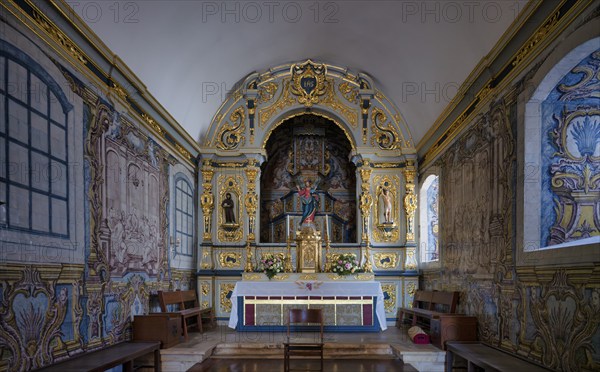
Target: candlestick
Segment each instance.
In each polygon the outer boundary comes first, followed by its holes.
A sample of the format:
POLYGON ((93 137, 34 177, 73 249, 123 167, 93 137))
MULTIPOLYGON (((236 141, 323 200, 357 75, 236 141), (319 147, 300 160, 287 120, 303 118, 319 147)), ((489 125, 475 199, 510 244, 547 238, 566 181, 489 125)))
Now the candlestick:
POLYGON ((252 263, 252 254, 250 241, 247 241, 246 252, 246 259, 245 272, 253 272, 254 270, 252 263))
POLYGON ((292 262, 291 251, 291 242, 289 238, 287 240, 287 256, 285 260, 284 267, 284 271, 287 272, 293 272, 292 262))
POLYGON ((325 266, 324 269, 325 272, 330 272, 331 270, 331 263, 330 244, 331 240, 330 237, 329 220, 329 216, 325 214, 325 222, 327 235, 326 242, 325 266))

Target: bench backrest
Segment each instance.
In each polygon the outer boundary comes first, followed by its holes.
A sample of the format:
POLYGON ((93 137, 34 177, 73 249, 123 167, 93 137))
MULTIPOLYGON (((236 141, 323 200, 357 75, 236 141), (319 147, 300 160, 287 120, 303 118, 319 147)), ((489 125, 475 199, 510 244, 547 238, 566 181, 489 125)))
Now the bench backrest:
POLYGON ((158 293, 161 310, 163 312, 168 312, 167 305, 178 305, 178 309, 174 311, 188 309, 194 307, 198 307, 198 303, 195 290, 191 290, 181 291, 159 291, 158 293))
POLYGON ((187 290, 185 291, 181 291, 181 295, 183 304, 186 309, 192 308, 199 307, 199 304, 197 299, 196 292, 195 290, 187 290))
POLYGON ((419 308, 423 309, 449 313, 455 313, 457 302, 458 302, 459 292, 439 291, 431 291, 417 290, 414 295, 413 308, 419 308))
POLYGON ((430 309, 433 297, 433 292, 431 291, 427 291, 417 290, 415 293, 413 303, 413 308, 430 309))
POLYGON ((433 291, 432 305, 433 304, 432 310, 438 311, 442 312, 455 313, 457 302, 458 302, 459 292, 439 291, 433 291))

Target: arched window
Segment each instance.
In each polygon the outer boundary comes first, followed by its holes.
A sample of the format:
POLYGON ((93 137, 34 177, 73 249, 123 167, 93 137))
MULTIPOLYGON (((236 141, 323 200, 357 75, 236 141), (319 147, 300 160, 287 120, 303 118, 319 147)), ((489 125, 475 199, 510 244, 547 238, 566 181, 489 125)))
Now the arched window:
POLYGON ((600 201, 597 196, 600 191, 600 100, 598 93, 600 66, 600 51, 597 47, 599 39, 594 39, 576 48, 559 62, 545 77, 526 106, 525 121, 525 144, 524 221, 524 251, 532 251, 542 248, 560 248, 573 245, 577 242, 597 238, 600 234, 600 201))
POLYGON ((431 262, 439 260, 439 246, 438 242, 439 218, 439 177, 436 175, 429 175, 424 181, 420 191, 420 248, 421 262, 431 262))
POLYGON ((58 85, 38 64, 9 44, 2 41, 0 51, 0 160, 0 199, 6 206, 8 212, 1 223, 9 229, 65 238, 69 238, 69 202, 68 111, 72 108, 58 85))
POLYGON ((175 185, 175 217, 174 222, 175 238, 179 240, 180 243, 177 252, 183 255, 192 256, 193 252, 193 228, 194 224, 193 199, 193 190, 189 182, 184 178, 177 178, 175 185))

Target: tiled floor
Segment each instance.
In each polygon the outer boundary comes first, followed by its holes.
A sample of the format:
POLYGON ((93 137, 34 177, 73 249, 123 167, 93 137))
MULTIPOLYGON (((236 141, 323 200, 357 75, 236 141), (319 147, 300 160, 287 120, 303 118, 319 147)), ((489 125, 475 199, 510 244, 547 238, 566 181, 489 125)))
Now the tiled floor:
MULTIPOLYGON (((190 341, 180 344, 170 349, 183 348, 194 348, 202 344, 233 343, 282 343, 287 333, 281 331, 271 332, 238 332, 225 326, 218 326, 203 333, 190 332, 190 341)), ((415 345, 409 338, 406 332, 406 328, 398 328, 390 325, 385 331, 379 332, 358 333, 330 332, 324 334, 325 342, 342 343, 379 343, 396 344, 412 351, 423 350, 440 351, 432 345, 415 345)))
MULTIPOLYGON (((258 364, 256 359, 273 361, 276 371, 282 361, 283 353, 282 344, 286 336, 285 332, 237 332, 225 326, 219 326, 201 333, 191 332, 189 341, 161 351, 163 371, 184 371, 193 366, 199 368, 199 362, 212 358, 210 369, 193 369, 193 371, 216 370, 214 371, 226 370, 255 371, 266 372, 271 370, 270 366, 258 364)), ((406 329, 390 326, 386 331, 371 333, 325 333, 325 360, 329 361, 325 370, 345 371, 354 369, 341 368, 343 359, 381 359, 390 361, 379 365, 378 363, 360 366, 364 371, 413 370, 403 366, 410 364, 420 370, 434 370, 432 364, 443 362, 444 353, 432 345, 416 345, 407 336, 406 329), (394 360, 400 363, 395 365, 394 360)))
MULTIPOLYGON (((212 358, 193 366, 188 372, 248 372, 252 371, 269 372, 273 372, 284 371, 283 362, 281 359, 277 360, 253 359, 216 359, 212 358)), ((339 372, 343 371, 352 372, 411 372, 417 370, 411 366, 404 363, 400 360, 354 360, 347 359, 343 360, 324 360, 323 372, 339 372)), ((290 365, 291 371, 318 371, 320 367, 319 360, 293 360, 290 365)))

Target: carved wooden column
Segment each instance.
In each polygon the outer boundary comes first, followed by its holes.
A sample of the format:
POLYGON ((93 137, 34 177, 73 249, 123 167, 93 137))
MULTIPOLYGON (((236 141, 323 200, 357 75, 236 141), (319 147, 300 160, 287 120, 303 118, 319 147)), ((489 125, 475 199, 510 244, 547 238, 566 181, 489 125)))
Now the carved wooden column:
POLYGON ((406 242, 411 243, 415 242, 415 234, 414 230, 415 226, 415 214, 417 207, 417 198, 415 192, 415 183, 416 170, 413 161, 408 161, 404 173, 406 182, 405 189, 404 206, 406 214, 406 242))
MULTIPOLYGON (((204 225, 203 232, 203 241, 209 244, 212 240, 212 215, 214 207, 214 197, 212 193, 212 179, 214 175, 214 171, 210 163, 209 159, 203 161, 203 165, 201 171, 203 179, 203 192, 200 198, 200 201, 203 212, 204 225)), ((211 255, 212 247, 206 245, 206 249, 203 253, 202 260, 203 260, 202 267, 204 269, 213 269, 212 254, 211 255)))
POLYGON ((248 241, 254 244, 255 238, 255 227, 256 215, 258 200, 258 196, 256 192, 256 179, 260 169, 255 165, 258 163, 256 159, 248 159, 248 164, 245 170, 247 181, 247 192, 245 198, 245 206, 248 214, 249 220, 249 226, 248 241))
POLYGON ((361 241, 363 242, 368 241, 369 231, 369 227, 368 223, 372 205, 373 201, 370 191, 370 185, 369 183, 372 170, 371 171, 369 160, 365 159, 362 165, 359 170, 361 179, 361 187, 362 191, 360 196, 359 205, 362 215, 362 234, 361 241))
POLYGON ((366 244, 365 261, 363 269, 367 272, 372 272, 372 269, 370 261, 370 253, 369 246, 370 242, 369 219, 373 202, 370 190, 370 178, 372 171, 369 160, 364 158, 361 168, 360 166, 361 187, 362 191, 360 197, 360 208, 362 215, 362 236, 361 240, 366 244))
POLYGON ((256 166, 258 162, 256 159, 248 159, 246 168, 245 169, 247 184, 247 191, 244 202, 248 214, 249 222, 246 250, 246 263, 244 271, 249 272, 254 271, 252 263, 252 250, 251 245, 255 243, 256 238, 255 231, 256 214, 258 201, 258 196, 256 192, 256 179, 260 169, 256 166))

